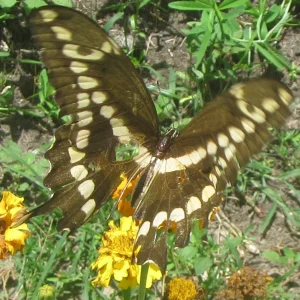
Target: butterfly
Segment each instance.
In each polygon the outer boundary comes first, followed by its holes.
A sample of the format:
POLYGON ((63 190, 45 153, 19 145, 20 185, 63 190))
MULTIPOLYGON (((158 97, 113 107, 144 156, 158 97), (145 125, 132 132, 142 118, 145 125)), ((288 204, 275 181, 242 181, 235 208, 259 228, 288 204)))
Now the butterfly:
POLYGON ((130 181, 138 179, 131 197, 131 203, 134 208, 134 218, 141 221, 134 248, 141 246, 137 258, 137 263, 155 262, 162 270, 166 267, 168 227, 176 223, 175 246, 185 247, 189 241, 193 219, 206 224, 211 212, 222 200, 222 193, 227 186, 235 183, 239 169, 246 165, 252 155, 257 154, 271 138, 269 128, 280 128, 290 114, 289 106, 293 98, 291 91, 284 84, 268 79, 258 79, 236 84, 205 106, 180 133, 174 129, 169 130, 165 135, 161 135, 158 117, 152 100, 141 78, 130 61, 120 48, 98 25, 81 13, 65 7, 49 6, 33 11, 30 21, 34 43, 41 52, 41 60, 48 69, 50 82, 56 89, 55 99, 60 108, 60 116, 69 116, 70 121, 56 130, 54 146, 45 154, 53 166, 44 183, 55 192, 49 201, 29 212, 27 217, 48 213, 57 208, 64 212, 58 228, 76 229, 89 219, 108 200, 125 177, 130 181), (117 155, 119 147, 128 144, 137 146, 137 155, 124 159, 118 159, 117 155))

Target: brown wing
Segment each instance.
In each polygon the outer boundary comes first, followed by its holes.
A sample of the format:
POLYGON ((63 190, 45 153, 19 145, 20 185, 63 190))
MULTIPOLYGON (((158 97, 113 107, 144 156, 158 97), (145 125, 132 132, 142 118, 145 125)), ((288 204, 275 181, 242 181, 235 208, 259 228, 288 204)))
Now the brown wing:
POLYGON ((135 246, 143 245, 138 258, 140 263, 147 261, 153 261, 161 267, 166 267, 166 238, 168 223, 176 222, 177 228, 176 246, 183 247, 188 243, 193 219, 202 220, 205 225, 213 207, 218 206, 221 201, 222 193, 227 184, 233 184, 237 177, 238 170, 246 164, 252 155, 259 152, 265 143, 271 139, 269 128, 280 128, 284 123, 290 112, 288 107, 293 98, 289 89, 281 83, 272 80, 260 79, 234 85, 229 91, 221 95, 211 102, 197 115, 178 137, 167 156, 161 163, 160 168, 140 205, 135 213, 136 218, 143 219, 135 246), (161 234, 161 223, 167 224, 161 234))
POLYGON ((30 215, 49 212, 55 208, 62 208, 64 217, 59 227, 73 229, 80 226, 95 211, 106 201, 121 181, 121 173, 130 178, 147 164, 149 156, 155 146, 159 133, 157 117, 153 103, 141 79, 129 60, 116 43, 109 38, 104 31, 84 15, 74 10, 62 7, 51 6, 39 9, 33 12, 30 19, 32 34, 35 44, 41 51, 41 59, 49 71, 50 81, 56 90, 56 101, 60 108, 61 116, 70 115, 71 121, 57 130, 55 134, 55 143, 45 156, 50 160, 52 168, 45 180, 45 184, 56 191, 51 200, 31 212, 30 215), (133 143, 139 146, 139 155, 130 161, 116 161, 117 146, 127 143, 133 143))

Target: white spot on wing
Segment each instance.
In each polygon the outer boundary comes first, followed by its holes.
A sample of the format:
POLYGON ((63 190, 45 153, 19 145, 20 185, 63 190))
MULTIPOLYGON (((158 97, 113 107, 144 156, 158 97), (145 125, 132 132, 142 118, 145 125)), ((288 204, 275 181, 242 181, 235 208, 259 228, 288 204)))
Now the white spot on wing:
POLYGON ((195 150, 193 151, 190 153, 189 152, 189 156, 191 160, 193 163, 194 164, 196 164, 200 162, 201 161, 201 157, 200 157, 198 152, 195 150))
POLYGON ((229 143, 229 139, 225 134, 221 133, 217 136, 217 138, 218 142, 221 147, 223 148, 227 147, 229 143))
POLYGON ((42 21, 45 23, 54 21, 57 18, 58 14, 58 13, 54 11, 49 9, 50 10, 42 10, 37 13, 41 16, 42 21))
POLYGON ((182 164, 186 166, 189 166, 193 164, 189 155, 185 155, 175 158, 182 164))
POLYGON ((161 225, 165 220, 166 222, 168 215, 167 217, 167 213, 166 211, 162 211, 158 213, 157 213, 152 223, 153 228, 154 227, 157 227, 161 225))
POLYGON ((78 74, 86 72, 88 70, 88 66, 84 63, 77 61, 72 61, 70 65, 70 68, 73 73, 78 74))
POLYGON ((69 155, 71 164, 73 164, 79 161, 85 157, 85 153, 79 151, 73 147, 69 147, 68 150, 69 155))
POLYGON ((71 41, 72 39, 72 32, 65 28, 60 26, 50 26, 51 30, 55 33, 56 38, 59 40, 67 41, 71 41))
POLYGON ((209 142, 208 140, 207 146, 207 150, 208 154, 213 156, 216 155, 217 151, 217 146, 214 142, 210 140, 209 142))
POLYGON ((112 44, 107 41, 106 41, 102 44, 101 49, 101 50, 107 53, 111 53, 112 51, 112 44))
POLYGON ((123 136, 124 137, 131 135, 130 132, 127 127, 123 126, 124 127, 116 127, 112 128, 113 134, 114 136, 121 137, 123 136))
POLYGON ((159 170, 159 173, 165 174, 163 173, 168 172, 172 172, 182 170, 186 169, 185 168, 185 167, 181 162, 174 158, 168 158, 163 160, 161 166, 159 170))
POLYGON ((219 156, 218 161, 219 165, 223 168, 221 169, 225 169, 227 166, 227 164, 224 158, 220 157, 219 156))
POLYGON ((79 51, 81 46, 80 45, 72 44, 65 44, 62 49, 62 53, 66 56, 73 59, 79 59, 93 61, 102 59, 104 55, 103 52, 95 49, 89 48, 89 52, 92 52, 88 54, 83 54, 79 51))
POLYGON ((95 209, 96 205, 96 203, 94 199, 90 199, 81 207, 81 211, 85 213, 86 215, 85 219, 84 217, 84 222, 91 216, 95 209))
POLYGON ((237 106, 240 110, 240 111, 253 120, 258 123, 264 123, 266 120, 266 116, 264 112, 260 109, 252 105, 251 105, 245 101, 241 100, 237 100, 236 102, 237 106), (250 108, 252 109, 249 109, 250 108))
POLYGON ((217 177, 212 173, 210 173, 209 178, 213 184, 216 189, 217 183, 217 177))
POLYGON ((79 121, 75 124, 78 125, 76 126, 83 127, 89 124, 93 121, 93 115, 91 111, 84 111, 77 113, 77 117, 79 121))
POLYGON ((278 92, 279 96, 283 103, 288 107, 291 102, 293 98, 291 94, 287 92, 284 88, 278 88, 278 92))
POLYGON ((255 132, 255 124, 253 122, 246 118, 242 118, 241 121, 241 123, 246 132, 250 134, 255 132))
POLYGON ((115 111, 115 109, 111 106, 105 105, 101 107, 100 110, 100 115, 107 119, 110 119, 113 115, 115 111))
POLYGON ((78 131, 76 141, 76 145, 78 149, 82 149, 88 146, 88 138, 90 135, 90 131, 88 130, 83 129, 83 130, 78 131))
POLYGON ((85 178, 88 174, 88 172, 84 165, 79 165, 72 167, 70 170, 72 176, 76 181, 80 181, 85 178))
POLYGON ((87 76, 79 76, 77 80, 77 83, 80 88, 85 89, 92 89, 99 86, 99 83, 97 79, 87 76))
POLYGON ((202 191, 202 199, 204 202, 208 202, 208 201, 215 193, 215 188, 213 186, 209 185, 205 187, 202 191))
POLYGON ((194 196, 193 196, 188 200, 187 207, 187 212, 189 215, 195 211, 200 209, 202 205, 200 199, 198 197, 194 196))
POLYGON ((119 127, 124 126, 124 122, 122 118, 111 118, 110 121, 111 126, 114 127, 119 127))
POLYGON ((205 158, 207 154, 206 150, 202 147, 199 147, 197 150, 198 154, 199 153, 201 160, 205 158))
POLYGON ((171 221, 178 222, 184 219, 185 218, 185 214, 183 209, 181 208, 176 208, 174 209, 173 209, 170 215, 169 220, 171 221))
POLYGON ((138 239, 140 235, 146 236, 148 233, 150 229, 150 223, 151 222, 147 221, 143 223, 139 229, 136 239, 138 239))
POLYGON ((102 92, 98 91, 94 91, 92 94, 91 99, 95 104, 101 104, 105 102, 106 100, 106 94, 102 92))
POLYGON ((189 166, 193 164, 198 164, 202 159, 206 157, 207 153, 205 149, 201 147, 199 147, 199 148, 190 152, 190 153, 176 158, 179 162, 188 167, 189 166))
POLYGON ((95 186, 94 182, 91 180, 87 180, 83 182, 78 186, 78 191, 83 197, 85 199, 89 198, 89 196, 93 193, 95 186))
POLYGON ((230 93, 230 94, 239 99, 244 99, 244 90, 245 84, 241 83, 239 83, 234 85, 227 91, 230 93))
POLYGON ((87 93, 80 93, 76 95, 77 100, 78 100, 77 104, 77 108, 82 108, 86 107, 90 105, 89 94, 87 93))
POLYGON ((266 111, 270 113, 274 113, 280 106, 279 105, 274 99, 270 98, 264 98, 262 101, 262 106, 264 109, 266 111))
POLYGON ((222 173, 221 172, 219 168, 220 167, 215 166, 215 170, 216 174, 220 177, 222 173))
POLYGON ((236 127, 232 126, 231 125, 228 129, 229 133, 231 137, 234 142, 239 143, 243 142, 245 138, 245 133, 244 135, 243 131, 236 127))
POLYGON ((229 147, 225 149, 224 152, 225 156, 228 162, 229 161, 233 158, 234 153, 232 152, 232 148, 231 150, 229 147))

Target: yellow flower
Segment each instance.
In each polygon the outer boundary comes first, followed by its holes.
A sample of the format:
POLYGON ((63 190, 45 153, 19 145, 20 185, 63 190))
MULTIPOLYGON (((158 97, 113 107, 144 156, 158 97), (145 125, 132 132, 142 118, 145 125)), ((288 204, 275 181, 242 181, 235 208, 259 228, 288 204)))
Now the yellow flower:
POLYGON ((14 228, 13 227, 17 222, 21 216, 21 212, 25 210, 25 208, 22 204, 24 199, 17 197, 7 190, 2 193, 2 199, 0 203, 0 259, 6 259, 9 252, 12 255, 14 255, 16 251, 20 250, 25 246, 25 241, 29 236, 29 230, 27 225, 23 224, 14 228))
POLYGON ((204 296, 200 295, 198 291, 196 283, 193 280, 181 278, 174 278, 169 282, 168 287, 168 300, 190 300, 201 299, 205 299, 204 296))
MULTIPOLYGON (((95 286, 108 286, 112 277, 119 282, 119 287, 122 289, 133 288, 140 283, 141 270, 141 266, 137 265, 132 262, 132 257, 136 256, 139 250, 138 248, 133 254, 134 243, 138 230, 138 226, 132 217, 122 217, 120 220, 120 227, 116 226, 113 221, 108 222, 110 229, 103 234, 102 241, 102 246, 99 250, 100 257, 91 265, 92 269, 97 269, 98 273, 96 279, 91 283, 95 286)), ((150 264, 147 279, 147 288, 151 287, 153 281, 158 280, 162 277, 162 273, 155 264, 150 264)))

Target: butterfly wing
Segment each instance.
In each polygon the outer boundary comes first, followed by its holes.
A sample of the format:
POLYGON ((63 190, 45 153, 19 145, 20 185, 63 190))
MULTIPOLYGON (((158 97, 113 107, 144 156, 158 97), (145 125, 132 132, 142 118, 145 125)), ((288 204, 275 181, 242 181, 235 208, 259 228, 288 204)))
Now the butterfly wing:
POLYGON ((142 246, 137 258, 140 264, 152 260, 163 270, 166 264, 166 244, 167 230, 172 224, 176 224, 176 246, 183 247, 188 243, 191 227, 191 221, 196 218, 206 223, 211 209, 220 204, 222 192, 227 185, 235 182, 238 170, 248 162, 250 156, 260 151, 262 147, 270 138, 268 127, 279 128, 289 114, 288 106, 292 99, 291 91, 279 83, 263 79, 236 85, 206 106, 191 122, 180 135, 156 168, 151 157, 155 151, 159 136, 159 129, 157 117, 153 103, 143 83, 130 62, 120 49, 96 24, 80 13, 64 7, 44 7, 34 12, 30 20, 35 43, 42 51, 41 57, 49 72, 50 81, 56 89, 56 100, 61 110, 61 116, 69 115, 71 120, 56 131, 54 144, 47 154, 52 166, 51 170, 44 182, 51 188, 56 190, 51 200, 31 212, 29 216, 50 211, 56 208, 61 208, 64 214, 60 227, 74 229, 87 220, 109 197, 120 183, 122 174, 130 178, 144 169, 142 179, 149 178, 148 174, 154 174, 146 188, 139 186, 143 196, 136 207, 135 218, 142 220, 135 247, 142 246), (133 143, 139 145, 139 155, 127 161, 117 161, 116 156, 117 146, 127 143, 133 143), (160 230, 162 224, 164 229, 160 230))
POLYGON ((166 245, 167 229, 174 221, 176 225, 176 246, 183 247, 188 243, 193 219, 201 220, 205 225, 213 208, 220 204, 223 191, 227 185, 235 183, 239 169, 246 165, 252 155, 258 153, 271 138, 269 128, 279 129, 284 123, 290 112, 288 107, 293 98, 289 89, 281 83, 265 79, 260 79, 234 85, 228 91, 209 103, 186 127, 179 136, 162 162, 159 170, 136 212, 135 217, 143 219, 135 246, 143 245, 139 257, 139 262, 153 261, 160 266, 166 266, 166 245), (161 230, 163 223, 165 230, 161 230))
POLYGON ((105 32, 92 21, 81 13, 64 7, 53 6, 41 8, 33 12, 30 19, 32 34, 35 44, 41 51, 41 59, 48 69, 50 81, 56 90, 55 98, 60 108, 60 116, 70 115, 70 121, 58 129, 55 134, 55 142, 52 148, 47 152, 46 157, 51 161, 51 170, 45 180, 45 184, 56 192, 51 200, 34 210, 31 215, 48 212, 56 208, 62 209, 64 216, 59 227, 73 229, 83 224, 110 196, 117 187, 121 180, 120 176, 125 175, 130 178, 146 165, 149 160, 159 134, 159 130, 157 116, 153 102, 143 82, 130 61, 115 42, 110 39, 105 32), (139 145, 139 155, 133 159, 125 161, 117 161, 116 156, 117 146, 128 143, 139 145))

